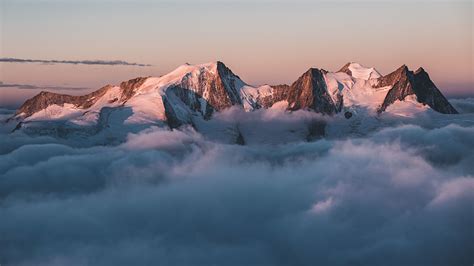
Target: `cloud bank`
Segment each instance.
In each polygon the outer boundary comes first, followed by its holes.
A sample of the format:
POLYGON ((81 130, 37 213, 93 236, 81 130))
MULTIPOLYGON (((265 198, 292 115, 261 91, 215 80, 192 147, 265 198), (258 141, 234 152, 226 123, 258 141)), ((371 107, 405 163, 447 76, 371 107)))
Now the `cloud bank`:
POLYGON ((27 84, 13 84, 0 82, 0 88, 15 88, 20 89, 35 90, 39 89, 58 90, 90 90, 90 88, 82 87, 75 87, 55 86, 43 86, 27 84))
MULTIPOLYGON (((171 131, 155 127, 128 136, 126 142, 117 146, 72 147, 67 141, 46 137, 31 137, 19 134, 1 136, 0 146, 0 263, 7 265, 140 265, 148 264, 185 265, 467 265, 473 262, 473 237, 474 167, 474 124, 453 124, 430 128, 413 125, 396 125, 377 130, 366 136, 264 145, 256 143, 244 146, 221 144, 211 141, 191 128, 171 131)), ((286 117, 274 118, 274 113, 261 113, 256 119, 268 126, 276 122, 280 128, 286 117)), ((218 120, 231 119, 225 113, 218 120)))
POLYGON ((450 101, 455 108, 461 113, 474 113, 474 98, 459 98, 457 99, 450 99, 450 101))
POLYGON ((10 58, 0 58, 0 62, 9 63, 31 63, 54 64, 72 64, 77 65, 75 64, 94 65, 110 65, 135 66, 146 67, 151 66, 150 64, 134 63, 127 62, 122 60, 54 60, 34 59, 30 59, 10 58))

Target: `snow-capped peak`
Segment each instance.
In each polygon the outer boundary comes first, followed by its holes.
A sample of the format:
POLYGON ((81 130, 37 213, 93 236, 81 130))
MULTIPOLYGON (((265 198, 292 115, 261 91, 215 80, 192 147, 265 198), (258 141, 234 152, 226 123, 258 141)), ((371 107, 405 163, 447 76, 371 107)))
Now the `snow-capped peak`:
POLYGON ((375 68, 371 67, 366 67, 356 62, 352 62, 348 63, 344 66, 337 72, 344 72, 353 77, 353 78, 367 80, 379 78, 382 76, 375 68))
POLYGON ((208 62, 210 63, 191 65, 193 64, 186 63, 179 66, 175 69, 169 73, 159 78, 159 84, 174 84, 181 81, 185 76, 190 76, 197 77, 202 73, 207 72, 211 74, 217 74, 217 69, 219 62, 208 62))
POLYGON ((235 106, 240 106, 246 111, 252 111, 261 108, 270 108, 274 105, 283 106, 289 110, 309 109, 319 113, 333 115, 344 110, 363 109, 375 114, 385 111, 387 107, 398 101, 404 101, 407 96, 414 95, 417 102, 427 105, 439 112, 448 114, 457 113, 422 69, 412 72, 405 66, 383 77, 373 68, 365 67, 358 63, 350 62, 337 72, 330 72, 313 68, 305 73, 291 85, 285 85, 252 87, 243 81, 221 62, 217 61, 198 65, 184 64, 167 74, 160 77, 142 77, 123 82, 117 86, 106 86, 92 93, 81 96, 63 95, 49 92, 40 94, 26 101, 17 112, 15 119, 20 119, 24 122, 43 121, 62 121, 79 126, 96 124, 99 129, 107 125, 135 125, 167 123, 171 127, 177 127, 184 124, 195 124, 198 119, 209 120, 214 113, 235 106))
POLYGON ((194 64, 186 63, 178 67, 173 71, 172 72, 176 71, 181 72, 190 72, 199 70, 200 71, 205 71, 216 72, 218 64, 221 63, 218 61, 212 61, 214 62, 210 62, 201 64, 194 64))

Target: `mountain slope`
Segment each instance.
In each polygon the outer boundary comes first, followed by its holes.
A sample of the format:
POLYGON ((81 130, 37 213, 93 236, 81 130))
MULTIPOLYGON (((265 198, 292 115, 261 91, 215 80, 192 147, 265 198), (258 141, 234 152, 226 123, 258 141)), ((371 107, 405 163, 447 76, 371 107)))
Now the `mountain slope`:
POLYGON ((288 98, 289 110, 309 109, 322 114, 333 114, 340 111, 342 104, 342 98, 339 93, 334 99, 328 90, 324 77, 325 71, 314 68, 311 68, 306 72, 296 81, 289 88, 288 98))
POLYGON ((388 106, 392 104, 396 101, 403 101, 408 96, 412 95, 416 96, 417 101, 421 103, 429 106, 434 110, 441 113, 450 114, 456 114, 458 113, 437 88, 422 67, 415 72, 411 71, 404 65, 392 73, 391 73, 377 80, 376 87, 384 87, 389 86, 391 87, 378 111, 381 112, 386 110, 388 106))
MULTIPOLYGON (((350 118, 355 114, 375 116, 383 112, 390 112, 390 106, 403 102, 411 107, 403 110, 419 110, 424 111, 428 109, 447 114, 458 113, 446 99, 430 79, 427 73, 421 68, 414 72, 403 66, 383 77, 375 68, 368 68, 356 63, 348 63, 335 73, 312 67, 290 85, 263 86, 255 87, 246 83, 221 62, 214 62, 205 64, 195 65, 186 64, 161 77, 141 77, 123 82, 118 86, 108 85, 87 95, 75 96, 43 92, 28 100, 20 107, 11 121, 19 122, 17 129, 34 128, 33 131, 50 132, 52 127, 59 126, 66 133, 71 130, 97 133, 106 130, 120 130, 124 127, 140 129, 151 125, 166 126, 172 128, 189 125, 199 128, 198 124, 211 119, 213 115, 234 106, 249 112, 263 108, 284 109, 290 111, 305 110, 326 115, 337 115, 342 112, 350 118)), ((238 126, 230 126, 233 135, 240 136, 238 126)))
POLYGON ((134 116, 129 119, 139 121, 140 119, 149 121, 174 119, 180 122, 188 122, 190 113, 198 113, 208 120, 214 111, 221 111, 234 105, 246 106, 249 111, 254 108, 256 104, 255 100, 247 95, 251 88, 221 62, 212 63, 193 66, 187 64, 179 67, 170 73, 161 77, 136 78, 122 83, 118 86, 108 85, 92 93, 82 96, 63 95, 49 92, 43 92, 25 102, 17 111, 16 118, 27 121, 38 120, 76 119, 78 121, 91 119, 91 112, 96 112, 105 107, 130 107, 134 112, 134 116))

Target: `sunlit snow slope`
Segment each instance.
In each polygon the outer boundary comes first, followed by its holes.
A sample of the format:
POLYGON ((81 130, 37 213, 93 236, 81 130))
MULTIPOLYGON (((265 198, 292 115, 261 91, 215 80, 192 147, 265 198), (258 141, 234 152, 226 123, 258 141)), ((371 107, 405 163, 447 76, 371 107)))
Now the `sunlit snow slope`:
MULTIPOLYGON (((208 122, 217 114, 232 107, 241 109, 245 112, 253 112, 260 109, 287 111, 305 110, 323 115, 340 116, 355 120, 365 117, 376 118, 383 112, 402 117, 408 117, 417 112, 425 112, 430 109, 442 113, 453 114, 457 112, 436 87, 422 67, 414 72, 403 66, 388 75, 382 76, 375 68, 363 66, 357 63, 348 63, 336 72, 329 72, 322 69, 312 68, 307 71, 292 84, 275 86, 267 85, 256 87, 246 83, 220 61, 197 65, 183 64, 168 74, 158 77, 142 77, 123 82, 119 86, 108 85, 92 93, 82 96, 71 96, 47 92, 43 92, 25 102, 9 120, 17 128, 28 132, 66 136, 71 132, 83 134, 104 134, 108 131, 107 138, 113 138, 119 132, 135 131, 152 125, 176 128, 185 125, 190 125, 200 130, 210 132, 210 128, 227 132, 238 138, 243 131, 254 132, 247 129, 239 129, 236 124, 220 127, 208 122)), ((307 136, 322 130, 312 128, 298 134, 307 136)), ((315 127, 310 122, 308 127, 315 127)))

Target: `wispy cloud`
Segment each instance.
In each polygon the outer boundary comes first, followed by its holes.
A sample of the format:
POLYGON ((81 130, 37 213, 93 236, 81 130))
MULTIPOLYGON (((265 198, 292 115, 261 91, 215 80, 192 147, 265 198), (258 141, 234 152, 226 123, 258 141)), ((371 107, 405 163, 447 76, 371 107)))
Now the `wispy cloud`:
POLYGON ((87 90, 91 88, 83 87, 75 87, 55 86, 42 86, 27 84, 14 84, 4 83, 0 81, 0 88, 8 88, 27 89, 32 89, 30 90, 38 89, 57 90, 87 90))
POLYGON ((120 60, 55 60, 33 59, 29 59, 11 58, 7 58, 0 58, 0 62, 11 63, 32 63, 55 64, 72 64, 77 65, 75 64, 94 65, 111 65, 134 66, 138 66, 142 67, 153 66, 149 64, 135 63, 131 63, 126 61, 120 60))

